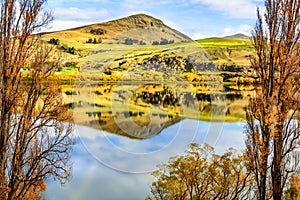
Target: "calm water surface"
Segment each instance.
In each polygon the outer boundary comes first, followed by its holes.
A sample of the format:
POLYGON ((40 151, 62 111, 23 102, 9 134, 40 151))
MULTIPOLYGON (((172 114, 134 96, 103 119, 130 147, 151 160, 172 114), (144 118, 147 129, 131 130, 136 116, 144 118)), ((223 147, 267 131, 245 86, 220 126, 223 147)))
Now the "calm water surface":
POLYGON ((98 199, 107 200, 113 200, 122 199, 127 200, 143 199, 150 194, 150 186, 153 179, 151 175, 157 164, 166 163, 170 157, 181 154, 190 142, 207 143, 215 147, 217 153, 221 153, 229 147, 233 147, 240 150, 244 148, 243 124, 241 117, 238 121, 225 122, 243 115, 242 111, 245 106, 246 98, 250 92, 231 91, 222 89, 222 95, 217 91, 200 95, 187 94, 191 92, 182 92, 182 87, 171 87, 158 85, 154 86, 142 86, 120 87, 105 85, 92 88, 79 88, 75 91, 71 91, 72 95, 71 101, 66 93, 67 102, 72 108, 76 124, 74 134, 77 139, 77 143, 74 147, 72 155, 73 167, 73 176, 70 182, 63 186, 51 180, 47 181, 48 189, 44 195, 46 199, 53 200, 81 200, 85 199, 94 200, 98 199), (201 117, 207 118, 207 113, 212 113, 209 120, 203 121, 201 117), (157 100, 156 96, 163 98, 157 100))

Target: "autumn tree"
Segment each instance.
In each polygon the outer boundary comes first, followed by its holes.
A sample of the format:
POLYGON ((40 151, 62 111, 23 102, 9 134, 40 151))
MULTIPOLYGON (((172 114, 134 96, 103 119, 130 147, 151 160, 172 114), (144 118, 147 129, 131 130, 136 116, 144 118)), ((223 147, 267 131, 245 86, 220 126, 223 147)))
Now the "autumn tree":
MULTIPOLYGON (((174 199, 192 199, 201 200, 222 199, 226 200, 241 199, 249 199, 251 195, 251 177, 244 166, 243 155, 238 155, 234 149, 230 149, 222 155, 218 155, 214 153, 214 149, 208 145, 201 146, 195 143, 189 144, 189 149, 181 156, 172 157, 167 164, 160 165, 158 170, 154 171, 153 174, 156 178, 151 187, 151 191, 155 200, 174 199)), ((145 199, 152 199, 149 196, 145 199)))
POLYGON ((281 200, 283 195, 283 191, 286 186, 286 182, 291 174, 296 171, 299 161, 299 154, 295 149, 299 147, 299 139, 300 135, 299 122, 299 71, 300 60, 299 56, 300 48, 299 40, 300 34, 300 0, 265 0, 265 6, 266 10, 263 16, 258 9, 258 21, 252 35, 255 51, 255 55, 251 61, 252 67, 260 81, 261 87, 257 89, 256 96, 252 98, 247 113, 247 118, 246 139, 248 166, 255 176, 256 180, 256 190, 259 192, 257 198, 261 200, 267 199, 271 197, 275 200, 281 200))
POLYGON ((52 20, 51 14, 42 8, 46 2, 45 0, 1 0, 0 33, 0 199, 39 199, 42 192, 46 189, 45 180, 51 177, 53 177, 63 183, 68 180, 71 174, 71 164, 69 163, 71 147, 73 141, 71 137, 72 125, 70 122, 70 116, 62 103, 62 97, 58 87, 59 82, 52 78, 52 71, 58 66, 58 60, 53 52, 54 47, 40 40, 37 35, 32 35, 46 25, 52 20), (21 71, 22 68, 29 68, 30 72, 25 78, 21 71))

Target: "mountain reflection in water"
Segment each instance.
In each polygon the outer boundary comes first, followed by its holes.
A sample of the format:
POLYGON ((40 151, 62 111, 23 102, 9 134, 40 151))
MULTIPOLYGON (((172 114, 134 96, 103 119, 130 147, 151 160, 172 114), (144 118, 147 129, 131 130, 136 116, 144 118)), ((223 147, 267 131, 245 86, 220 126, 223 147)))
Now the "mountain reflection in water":
POLYGON ((210 85, 192 85, 180 84, 174 85, 152 84, 132 85, 104 84, 100 85, 79 85, 74 88, 67 86, 63 86, 64 98, 66 104, 74 114, 75 130, 75 135, 78 139, 78 143, 74 147, 72 157, 73 163, 73 177, 70 183, 62 187, 58 184, 50 180, 47 184, 48 189, 43 196, 48 200, 75 200, 88 199, 92 200, 101 199, 109 200, 122 199, 126 200, 139 199, 144 199, 150 192, 149 188, 153 179, 150 172, 155 169, 157 164, 166 163, 171 156, 180 155, 187 147, 188 143, 195 142, 200 144, 207 143, 216 148, 216 153, 223 153, 227 148, 232 147, 240 150, 244 148, 241 120, 245 118, 244 110, 248 101, 248 97, 253 91, 249 88, 240 88, 236 86, 210 85))
POLYGON ((198 84, 148 84, 132 85, 110 84, 99 84, 97 85, 78 85, 73 88, 69 86, 63 86, 64 97, 66 105, 72 110, 75 123, 101 130, 111 133, 137 139, 144 139, 158 134, 164 129, 179 122, 183 119, 192 119, 206 121, 218 121, 235 122, 244 119, 245 115, 244 111, 248 101, 248 96, 254 91, 248 90, 241 91, 235 86, 225 86, 221 84, 216 85, 198 84))

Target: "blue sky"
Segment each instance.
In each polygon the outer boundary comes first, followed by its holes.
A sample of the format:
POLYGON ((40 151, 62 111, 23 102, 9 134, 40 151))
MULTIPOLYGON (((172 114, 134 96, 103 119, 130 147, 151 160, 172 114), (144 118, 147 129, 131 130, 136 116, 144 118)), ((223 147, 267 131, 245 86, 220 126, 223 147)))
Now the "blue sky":
POLYGON ((255 24, 256 20, 256 7, 263 7, 263 0, 172 0, 150 1, 128 0, 71 0, 67 1, 59 0, 49 0, 46 6, 53 11, 54 16, 54 20, 49 30, 60 30, 89 24, 102 22, 134 14, 141 13, 147 14, 162 20, 166 24, 184 33, 194 39, 215 36, 223 36, 238 33, 243 33, 249 35, 255 24))

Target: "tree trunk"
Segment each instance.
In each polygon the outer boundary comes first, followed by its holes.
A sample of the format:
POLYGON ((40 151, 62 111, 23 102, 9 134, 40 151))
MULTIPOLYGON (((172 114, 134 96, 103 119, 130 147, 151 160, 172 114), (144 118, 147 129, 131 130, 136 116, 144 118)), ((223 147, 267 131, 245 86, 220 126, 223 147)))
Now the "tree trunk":
POLYGON ((278 125, 280 126, 276 126, 276 128, 277 134, 275 139, 274 140, 274 154, 272 170, 272 177, 273 195, 273 199, 276 200, 281 200, 282 198, 283 191, 282 190, 282 166, 283 145, 282 130, 283 132, 283 125, 278 125))

